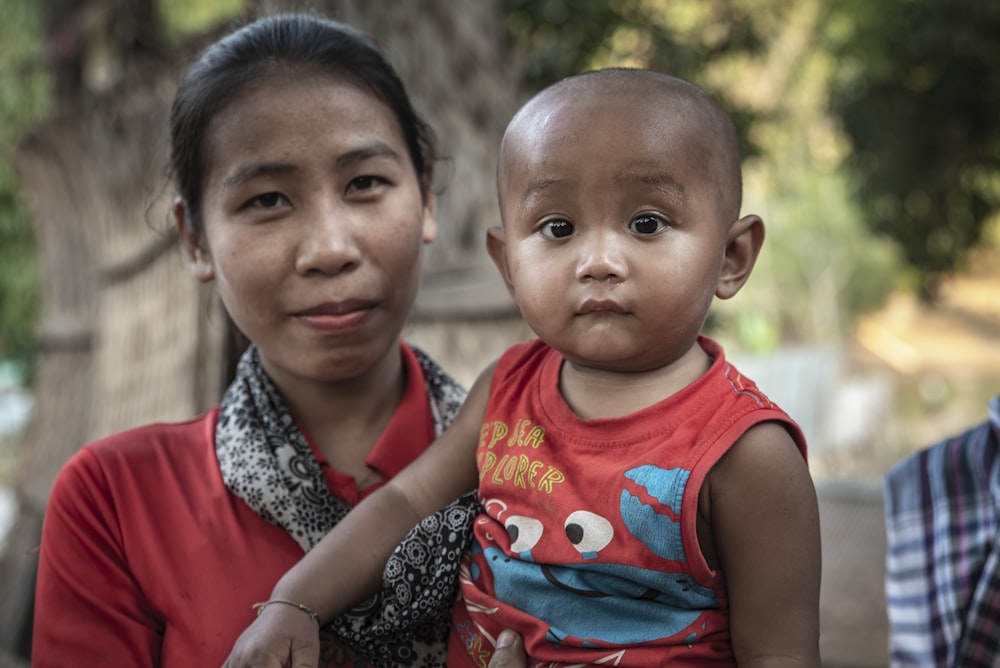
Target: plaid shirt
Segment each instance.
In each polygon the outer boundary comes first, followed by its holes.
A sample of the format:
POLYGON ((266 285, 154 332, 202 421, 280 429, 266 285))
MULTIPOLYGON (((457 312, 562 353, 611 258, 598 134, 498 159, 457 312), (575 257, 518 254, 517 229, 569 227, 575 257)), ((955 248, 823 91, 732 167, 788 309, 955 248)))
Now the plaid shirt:
POLYGON ((909 456, 885 475, 885 506, 888 544, 886 589, 890 630, 890 646, 892 666, 939 666, 960 667, 1000 666, 1000 469, 1000 395, 989 401, 989 420, 962 434, 909 456))

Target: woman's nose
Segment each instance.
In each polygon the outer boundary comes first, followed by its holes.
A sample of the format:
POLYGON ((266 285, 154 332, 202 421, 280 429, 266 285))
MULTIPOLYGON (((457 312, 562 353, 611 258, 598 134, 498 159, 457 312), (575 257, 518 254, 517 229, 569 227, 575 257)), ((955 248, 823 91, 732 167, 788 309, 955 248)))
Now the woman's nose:
POLYGON ((333 275, 347 271, 358 265, 361 259, 361 251, 358 241, 355 223, 348 212, 339 211, 333 207, 325 207, 303 220, 303 232, 296 260, 296 270, 301 274, 319 273, 333 275))
POLYGON ((581 241, 580 247, 581 251, 577 268, 577 279, 581 281, 602 281, 621 282, 627 278, 628 266, 622 240, 612 231, 595 231, 588 234, 581 241))

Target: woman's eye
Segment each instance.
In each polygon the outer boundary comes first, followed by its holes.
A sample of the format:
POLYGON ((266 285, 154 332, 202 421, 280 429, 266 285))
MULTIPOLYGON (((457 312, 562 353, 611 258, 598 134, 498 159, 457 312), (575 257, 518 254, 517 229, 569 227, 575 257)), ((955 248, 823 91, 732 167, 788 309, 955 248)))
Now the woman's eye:
POLYGON ((541 229, 542 235, 549 238, 558 239, 564 238, 573 234, 574 230, 573 224, 565 220, 553 220, 545 222, 541 229))
POLYGON ((649 235, 658 233, 666 227, 666 223, 657 216, 649 215, 641 215, 632 220, 629 225, 629 229, 633 232, 642 235, 649 235))
POLYGON ((256 196, 250 201, 250 205, 253 206, 266 209, 276 207, 288 203, 288 200, 284 196, 277 192, 270 192, 256 196))

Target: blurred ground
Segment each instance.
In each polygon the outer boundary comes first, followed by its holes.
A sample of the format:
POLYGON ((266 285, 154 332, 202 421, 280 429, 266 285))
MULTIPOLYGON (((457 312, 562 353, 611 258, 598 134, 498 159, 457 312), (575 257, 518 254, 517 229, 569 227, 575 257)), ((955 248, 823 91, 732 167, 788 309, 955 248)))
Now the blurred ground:
POLYGON ((924 305, 911 296, 895 297, 884 310, 863 320, 858 327, 855 363, 864 368, 881 369, 893 378, 896 390, 892 414, 896 417, 886 434, 886 441, 857 459, 857 464, 883 470, 908 452, 959 431, 986 418, 986 400, 1000 392, 1000 274, 952 279, 943 286, 940 303, 932 307, 924 305))
POLYGON ((930 307, 909 296, 894 297, 885 309, 861 320, 854 345, 843 365, 861 387, 882 389, 868 392, 856 413, 846 412, 834 418, 834 423, 866 422, 862 414, 877 417, 865 438, 830 444, 810 460, 820 498, 821 527, 824 551, 824 569, 821 596, 822 657, 826 668, 864 668, 888 665, 884 588, 885 535, 880 476, 906 455, 986 419, 986 401, 1000 392, 1000 273, 985 272, 977 276, 952 279, 943 286, 940 303, 930 307))

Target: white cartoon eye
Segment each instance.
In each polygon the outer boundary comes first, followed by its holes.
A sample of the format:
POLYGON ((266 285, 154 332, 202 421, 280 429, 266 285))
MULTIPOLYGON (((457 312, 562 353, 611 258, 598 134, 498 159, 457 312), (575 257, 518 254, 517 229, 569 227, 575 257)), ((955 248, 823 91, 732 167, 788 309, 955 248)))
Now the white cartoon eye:
POLYGON ((506 520, 505 525, 511 544, 511 550, 518 553, 530 551, 538 542, 543 532, 543 525, 539 520, 524 516, 511 516, 506 520))
POLYGON ((580 510, 574 512, 568 516, 564 524, 565 533, 570 541, 579 552, 588 558, 594 558, 596 554, 610 543, 613 537, 614 531, 612 524, 602 516, 586 511, 580 510))

